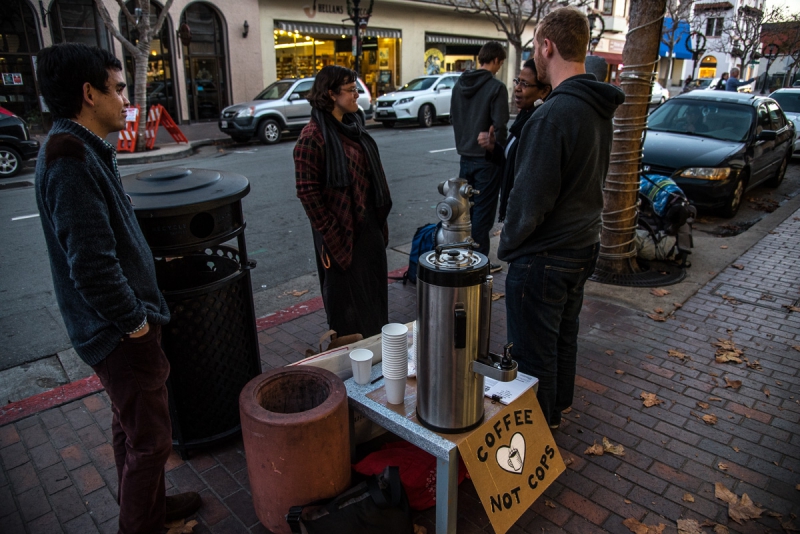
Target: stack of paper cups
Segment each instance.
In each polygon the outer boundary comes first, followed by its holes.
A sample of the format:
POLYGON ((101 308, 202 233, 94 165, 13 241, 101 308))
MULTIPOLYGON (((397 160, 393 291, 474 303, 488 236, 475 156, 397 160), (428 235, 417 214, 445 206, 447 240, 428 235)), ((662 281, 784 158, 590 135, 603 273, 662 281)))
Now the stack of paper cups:
POLYGON ((408 343, 407 339, 408 329, 405 325, 397 323, 389 323, 382 328, 382 368, 387 399, 390 404, 402 404, 404 400, 406 382, 408 371, 408 343))
POLYGON ((417 321, 413 321, 413 332, 411 346, 409 350, 409 368, 408 377, 416 377, 416 355, 417 333, 417 321))

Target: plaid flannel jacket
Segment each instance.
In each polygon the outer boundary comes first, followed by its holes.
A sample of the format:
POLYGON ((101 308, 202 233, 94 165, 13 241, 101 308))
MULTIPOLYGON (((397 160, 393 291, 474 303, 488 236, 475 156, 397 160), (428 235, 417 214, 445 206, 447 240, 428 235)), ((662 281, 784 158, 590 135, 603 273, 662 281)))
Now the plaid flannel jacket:
MULTIPOLYGON (((326 264, 326 253, 341 269, 348 269, 351 264, 356 232, 364 221, 368 194, 372 194, 367 158, 360 144, 341 135, 350 178, 350 185, 346 188, 326 188, 325 146, 322 131, 313 119, 304 128, 294 149, 295 173, 297 194, 310 220, 312 227, 322 235, 326 251, 316 251, 326 264)), ((391 205, 378 208, 378 220, 382 223, 385 242, 388 246, 388 228, 386 221, 391 205)))

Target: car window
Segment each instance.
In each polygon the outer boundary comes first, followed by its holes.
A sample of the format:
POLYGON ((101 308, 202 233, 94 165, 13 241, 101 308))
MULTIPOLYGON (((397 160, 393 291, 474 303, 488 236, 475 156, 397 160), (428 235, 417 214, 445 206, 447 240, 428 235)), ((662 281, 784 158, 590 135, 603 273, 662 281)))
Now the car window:
POLYGON ((433 84, 436 80, 436 78, 417 78, 406 84, 398 91, 417 91, 429 89, 433 84))
POLYGON ((784 112, 795 113, 800 113, 800 92, 793 93, 787 92, 775 93, 770 96, 777 101, 784 112))
POLYGON ((457 77, 449 76, 441 79, 437 87, 442 87, 453 88, 457 77))
POLYGON ((291 81, 282 81, 280 82, 275 82, 263 90, 254 100, 277 100, 283 97, 295 82, 291 81))
POLYGON ((777 131, 783 128, 786 124, 785 120, 777 104, 770 102, 767 105, 769 111, 770 117, 772 124, 772 129, 777 131))
POLYGON ((647 126, 649 130, 692 135, 728 141, 742 142, 746 139, 750 131, 753 118, 752 110, 749 106, 711 101, 705 101, 686 99, 671 99, 657 109, 649 116, 647 126))
POLYGON ((306 81, 299 82, 291 94, 298 94, 301 99, 306 99, 310 91, 313 86, 314 80, 306 80, 306 81))
POLYGON ((767 107, 763 104, 758 106, 757 112, 758 118, 756 134, 760 133, 764 130, 771 130, 772 126, 769 114, 767 107))

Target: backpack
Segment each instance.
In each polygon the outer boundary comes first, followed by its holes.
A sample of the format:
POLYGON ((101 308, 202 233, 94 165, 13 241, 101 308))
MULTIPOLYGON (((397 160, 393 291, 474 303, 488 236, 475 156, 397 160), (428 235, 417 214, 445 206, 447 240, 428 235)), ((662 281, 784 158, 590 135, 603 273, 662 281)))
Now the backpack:
POLYGON ((409 259, 409 266, 407 271, 403 276, 403 281, 404 285, 408 281, 415 284, 417 280, 417 270, 420 256, 423 254, 432 250, 436 247, 436 236, 443 223, 431 223, 418 228, 413 238, 409 259))

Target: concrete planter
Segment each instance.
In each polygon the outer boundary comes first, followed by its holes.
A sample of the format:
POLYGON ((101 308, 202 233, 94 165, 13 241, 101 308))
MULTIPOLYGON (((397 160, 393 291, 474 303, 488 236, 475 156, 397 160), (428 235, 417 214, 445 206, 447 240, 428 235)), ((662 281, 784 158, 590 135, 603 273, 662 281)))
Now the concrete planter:
POLYGON ((314 367, 299 366, 276 369, 260 375, 249 382, 240 393, 240 409, 243 439, 255 511, 261 523, 271 531, 281 534, 291 534, 285 516, 291 506, 307 504, 316 500, 334 497, 349 487, 351 474, 347 395, 344 382, 329 371, 314 367))

